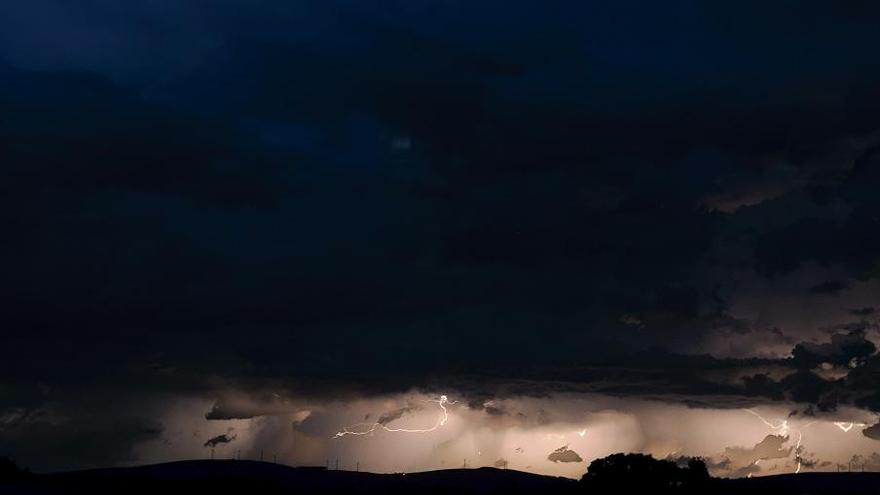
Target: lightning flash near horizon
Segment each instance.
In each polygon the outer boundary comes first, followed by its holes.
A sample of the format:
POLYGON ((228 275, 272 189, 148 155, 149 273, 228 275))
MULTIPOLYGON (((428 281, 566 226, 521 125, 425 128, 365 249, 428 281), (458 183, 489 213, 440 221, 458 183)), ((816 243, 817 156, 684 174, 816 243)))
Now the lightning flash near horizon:
MULTIPOLYGON (((780 420, 775 424, 768 420, 752 409, 744 409, 748 412, 756 417, 772 430, 776 430, 779 435, 787 435, 790 430, 788 420, 780 420)), ((817 422, 812 421, 796 430, 798 436, 796 444, 794 448, 795 460, 797 463, 795 474, 800 473, 802 468, 801 449, 803 438, 803 434, 802 430, 811 426, 817 422)), ((852 422, 842 422, 838 421, 832 423, 843 432, 847 433, 855 427, 863 428, 869 425, 864 423, 852 422)))
MULTIPOLYGON (((778 434, 787 438, 790 427, 787 419, 781 420, 775 425, 755 411, 751 409, 744 409, 748 412, 756 417, 772 430, 778 430, 778 434)), ((803 436, 802 432, 799 428, 797 431, 798 437, 794 451, 795 459, 797 466, 795 470, 795 474, 799 474, 802 468, 801 455, 800 455, 803 436)), ((757 459, 754 464, 757 465, 761 459, 757 459)), ((805 427, 814 423, 812 422, 805 426, 805 427)), ((751 473, 749 473, 749 477, 751 477, 751 473)))
POLYGON ((390 428, 384 424, 377 422, 371 423, 361 423, 350 427, 345 425, 342 431, 337 432, 332 438, 336 439, 348 435, 354 435, 359 436, 371 434, 378 429, 381 429, 390 432, 415 433, 425 433, 434 431, 445 425, 448 420, 448 412, 445 404, 455 404, 457 401, 449 401, 447 395, 440 395, 438 399, 425 399, 426 402, 438 403, 442 413, 437 422, 430 428, 419 429, 397 428, 390 428), (362 431, 354 431, 350 429, 359 426, 368 426, 368 428, 362 431))

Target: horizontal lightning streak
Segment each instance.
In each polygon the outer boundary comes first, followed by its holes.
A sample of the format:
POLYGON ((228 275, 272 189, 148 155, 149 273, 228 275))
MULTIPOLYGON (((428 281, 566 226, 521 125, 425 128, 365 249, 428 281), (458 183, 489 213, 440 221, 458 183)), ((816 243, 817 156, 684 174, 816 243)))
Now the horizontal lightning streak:
POLYGON ((445 425, 448 420, 448 412, 445 406, 447 404, 455 404, 455 402, 449 402, 447 395, 440 395, 439 399, 426 399, 427 402, 437 403, 442 411, 442 415, 432 427, 423 429, 391 428, 381 423, 363 424, 354 426, 369 426, 368 429, 361 431, 354 431, 345 426, 342 431, 336 433, 333 438, 339 438, 348 435, 354 435, 358 436, 367 435, 372 433, 379 429, 390 432, 417 433, 425 433, 434 431, 445 425))
POLYGON ((864 427, 868 426, 864 423, 846 422, 834 422, 833 424, 840 428, 844 432, 849 432, 852 428, 856 426, 860 427, 864 427))

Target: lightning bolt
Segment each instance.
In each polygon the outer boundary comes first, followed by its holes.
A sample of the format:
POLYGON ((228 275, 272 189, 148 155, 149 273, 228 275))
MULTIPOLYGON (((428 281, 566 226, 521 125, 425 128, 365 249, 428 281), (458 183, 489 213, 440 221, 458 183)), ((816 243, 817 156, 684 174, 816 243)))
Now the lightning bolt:
POLYGON ((764 424, 773 430, 778 430, 779 434, 786 435, 789 430, 788 420, 780 420, 779 424, 774 424, 765 419, 765 418, 755 411, 751 409, 746 409, 744 410, 760 419, 764 424))
MULTIPOLYGON (((768 427, 773 430, 777 430, 779 434, 786 435, 790 429, 787 420, 780 420, 775 424, 769 421, 755 411, 747 408, 746 411, 760 419, 768 427)), ((802 430, 816 423, 816 421, 812 421, 797 430, 798 438, 794 451, 797 464, 795 474, 799 474, 802 468, 801 447, 803 437, 802 430)), ((866 427, 867 425, 863 423, 849 422, 834 422, 833 424, 845 433, 850 431, 855 427, 866 427)))
MULTIPOLYGON (((775 424, 769 421, 752 409, 744 409, 748 412, 756 417, 772 430, 776 430, 779 434, 784 436, 788 434, 790 427, 787 420, 780 420, 775 424)), ((797 430, 798 438, 794 451, 797 464, 795 474, 799 474, 801 470, 802 466, 801 458, 800 454, 801 444, 803 437, 801 429, 797 430)), ((759 458, 754 464, 756 465, 760 462, 759 458)), ((812 422, 804 426, 806 427, 814 423, 812 422)), ((751 477, 751 472, 748 476, 751 477)))
POLYGON ((448 412, 445 404, 456 404, 455 400, 451 403, 446 395, 440 395, 438 399, 425 399, 426 402, 438 403, 442 413, 438 420, 432 427, 424 429, 391 428, 378 422, 370 424, 364 423, 352 426, 352 428, 360 426, 368 426, 367 429, 360 431, 354 431, 345 426, 342 431, 336 433, 333 437, 334 439, 349 435, 361 436, 370 434, 380 429, 390 432, 417 433, 425 433, 434 431, 446 424, 448 420, 448 412))
POLYGON ((844 432, 848 432, 855 426, 862 427, 866 427, 867 425, 863 423, 847 422, 834 422, 833 424, 840 428, 844 432))

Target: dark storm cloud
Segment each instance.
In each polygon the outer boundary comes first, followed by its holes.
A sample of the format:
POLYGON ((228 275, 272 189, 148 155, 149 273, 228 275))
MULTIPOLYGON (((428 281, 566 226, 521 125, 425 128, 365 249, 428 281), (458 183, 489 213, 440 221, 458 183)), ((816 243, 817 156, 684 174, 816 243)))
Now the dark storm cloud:
MULTIPOLYGON (((638 149, 632 149, 633 134, 649 126, 624 107, 619 115, 604 107, 582 113, 577 107, 593 103, 591 92, 561 94, 574 102, 571 110, 533 100, 527 92, 510 99, 507 86, 530 73, 534 51, 575 45, 565 36, 519 55, 479 38, 466 49, 447 33, 423 33, 402 27, 405 18, 422 15, 409 10, 401 19, 382 19, 355 29, 344 14, 329 25, 355 38, 372 40, 361 46, 343 38, 341 47, 323 46, 319 34, 307 35, 305 45, 293 44, 280 33, 269 41, 249 35, 228 40, 225 49, 208 54, 198 69, 155 90, 162 102, 174 102, 194 123, 183 129, 165 129, 163 111, 174 125, 182 118, 158 106, 156 115, 122 110, 127 122, 159 124, 147 129, 116 124, 99 114, 93 119, 122 134, 125 152, 82 156, 82 163, 112 169, 76 172, 88 181, 123 188, 145 188, 151 194, 219 195, 219 199, 270 201, 301 196, 302 189, 321 192, 326 197, 289 208, 308 208, 338 201, 342 209, 358 208, 345 181, 356 181, 378 216, 399 206, 379 197, 385 194, 402 194, 399 205, 408 205, 413 217, 387 226, 366 217, 368 227, 393 233, 366 251, 363 259, 392 274, 388 283, 350 294, 343 287, 370 285, 375 273, 358 266, 341 280, 324 273, 298 278, 300 266, 268 251, 266 264, 252 263, 258 236, 267 249, 289 247, 291 257, 302 253, 293 235, 314 236, 320 225, 298 225, 299 230, 267 236, 291 210, 269 212, 262 221, 240 212, 191 211, 189 220, 181 205, 166 205, 163 199, 144 198, 127 208, 173 208, 179 227, 165 225, 166 219, 147 218, 162 239, 174 235, 171 253, 157 253, 156 262, 196 263, 180 288, 201 295, 194 308, 172 309, 165 318, 201 320, 243 293, 218 294, 225 284, 206 275, 219 268, 232 286, 269 268, 279 274, 272 284, 264 284, 220 319, 267 318, 269 327, 280 321, 318 319, 332 304, 355 305, 337 313, 357 314, 401 298, 392 285, 431 283, 410 294, 404 307, 389 306, 385 313, 412 316, 414 326, 427 317, 432 325, 483 326, 502 317, 509 303, 529 302, 522 327, 543 325, 547 312, 569 339, 597 338, 573 335, 573 328, 608 326, 608 320, 587 315, 604 302, 649 313, 647 336, 671 331, 674 340, 683 340, 681 327, 700 334, 700 288, 671 286, 663 280, 706 249, 716 220, 693 207, 713 181, 694 158, 681 162, 675 157, 695 145, 713 147, 705 135, 679 140, 694 129, 650 124, 655 133, 640 132, 638 149), (413 143, 411 156, 387 169, 370 162, 352 169, 352 156, 366 156, 365 162, 395 159, 386 147, 400 133, 413 143), (269 166, 265 176, 254 174, 252 152, 269 153, 258 144, 272 145, 268 160, 290 171, 284 174, 269 166), (460 296, 474 307, 449 313, 455 298, 450 292, 463 278, 476 287, 460 296), (543 273, 553 284, 538 291, 521 283, 520 275, 543 273), (226 198, 223 188, 230 187, 230 194, 245 194, 248 188, 234 167, 247 162, 246 179, 256 182, 252 196, 226 198), (438 270, 452 266, 476 274, 443 279, 438 270), (138 148, 131 135, 143 135, 147 143, 164 142, 159 151, 138 148), (270 300, 279 289, 293 294, 291 308, 270 300), (227 244, 234 238, 243 239, 244 258, 236 257, 227 244), (214 130, 199 128, 209 105, 214 130), (223 246, 210 248, 197 241, 206 234, 223 246), (419 280, 398 271, 415 262, 419 280), (277 156, 279 142, 293 149, 292 156, 277 156), (633 169, 620 173, 621 159, 631 160, 633 169), (376 60, 380 68, 366 71, 365 60, 376 60), (162 172, 164 163, 173 164, 174 178, 162 172), (336 183, 312 174, 330 171, 336 183), (299 282, 319 285, 316 291, 297 287, 299 282), (614 257, 611 265, 588 261, 614 257), (307 181, 284 184, 290 175, 307 181), (386 253, 387 259, 375 259, 373 251, 386 253), (664 147, 673 145, 682 149, 670 154, 664 147), (204 249, 219 249, 207 260, 204 249), (242 150, 226 146, 243 140, 242 150), (214 297, 218 305, 199 308, 214 297), (321 120, 310 114, 313 108, 321 111, 321 120), (210 146, 196 138, 210 135, 210 146), (308 70, 310 78, 293 77, 308 70), (185 142, 179 150, 172 137, 185 142)), ((659 123, 680 120, 676 109, 661 108, 653 114, 659 123)), ((352 228, 354 219, 326 217, 338 229, 352 228)), ((135 225, 119 242, 129 241, 152 226, 135 225)), ((506 22, 525 30, 517 10, 506 22)), ((72 93, 68 99, 80 106, 87 100, 72 93)), ((97 147, 74 135, 87 152, 97 147)), ((110 199, 91 208, 119 207, 110 199)), ((258 10, 247 14, 263 21, 269 16, 258 10)), ((142 274, 126 273, 118 276, 127 281, 142 274)), ((318 8, 310 16, 333 17, 318 8)), ((303 13, 282 9, 281 16, 303 13)), ((73 224, 72 229, 100 226, 73 224)), ((121 300, 121 312, 132 304, 121 300)), ((220 34, 231 28, 221 22, 220 34)))
POLYGON ((848 283, 843 281, 829 281, 810 287, 810 292, 818 294, 824 294, 835 295, 848 288, 848 283))
POLYGON ((830 342, 820 344, 807 342, 796 345, 792 351, 794 363, 799 367, 812 368, 822 363, 829 363, 839 365, 848 365, 855 360, 863 359, 874 354, 877 350, 875 344, 865 338, 863 331, 855 331, 845 334, 835 334, 830 337, 830 342))
MULTIPOLYGON (((6 117, 0 130, 7 141, 4 169, 15 178, 18 186, 27 187, 30 195, 50 190, 62 195, 77 194, 73 199, 88 200, 88 194, 110 193, 115 190, 179 196, 191 199, 262 205, 273 201, 276 193, 271 160, 253 142, 230 125, 156 106, 146 101, 131 89, 122 87, 101 76, 72 72, 32 72, 2 66, 0 105, 6 117)), ((18 197, 26 191, 10 189, 18 197)))
POLYGON ((101 465, 111 465, 136 459, 132 452, 134 445, 140 442, 157 438, 161 432, 161 428, 153 423, 130 423, 117 419, 112 419, 106 424, 94 424, 90 422, 82 421, 61 426, 51 423, 33 423, 10 432, 4 432, 0 448, 32 463, 42 470, 52 470, 101 465))
MULTIPOLYGON (((761 311, 737 312, 736 298, 819 265, 833 271, 793 282, 805 306, 835 293, 843 309, 865 304, 842 300, 878 278, 880 149, 876 119, 880 104, 874 7, 804 3, 796 16, 785 8, 747 3, 725 6, 645 3, 577 4, 554 12, 531 2, 389 2, 380 6, 351 2, 88 2, 73 10, 61 2, 45 0, 0 6, 0 138, 3 148, 0 214, 7 236, 1 247, 5 333, 0 351, 2 408, 17 425, 45 404, 122 389, 135 396, 166 390, 216 398, 206 417, 219 420, 296 412, 290 397, 375 394, 458 385, 470 402, 499 417, 509 413, 486 403, 497 395, 583 391, 681 401, 700 407, 737 407, 757 401, 794 400, 828 410, 841 403, 879 410, 871 312, 851 313, 861 321, 832 321, 830 342, 815 343, 798 321, 762 322, 761 311), (773 358, 736 360, 702 355, 707 342, 732 336, 750 342, 739 355, 767 357, 761 346, 772 340, 784 353, 773 358), (824 362, 847 367, 856 364, 844 379, 828 379, 813 369, 824 362), (227 390, 252 392, 244 401, 227 390), (22 385, 41 382, 47 393, 22 385)), ((117 448, 150 429, 124 423, 117 448)), ((114 415, 134 419, 135 405, 114 415)))
MULTIPOLYGON (((119 405, 95 407, 93 403, 70 399, 63 401, 54 401, 26 408, 18 407, 0 407, 0 451, 14 455, 20 462, 39 471, 69 469, 129 462, 136 458, 133 451, 134 446, 140 442, 156 439, 162 434, 163 426, 152 417, 148 411, 138 412, 130 405, 119 405)), ((93 399, 98 400, 97 394, 90 390, 93 399)), ((12 399, 7 394, 4 398, 4 403, 12 399)))
POLYGON ((849 311, 853 315, 861 317, 867 317, 875 313, 876 309, 873 307, 865 307, 863 308, 856 308, 849 311))

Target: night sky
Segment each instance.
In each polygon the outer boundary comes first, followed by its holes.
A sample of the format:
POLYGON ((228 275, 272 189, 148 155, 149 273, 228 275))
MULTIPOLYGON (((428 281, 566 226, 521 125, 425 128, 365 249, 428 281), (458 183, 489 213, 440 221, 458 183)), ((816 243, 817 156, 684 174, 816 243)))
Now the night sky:
POLYGON ((880 470, 880 254, 880 4, 860 1, 615 2, 244 0, 12 0, 0 5, 0 452, 39 472, 193 458, 272 455, 291 465, 360 462, 363 469, 386 472, 509 463, 511 468, 579 478, 590 460, 615 452, 646 452, 658 457, 704 455, 713 474, 740 476, 835 468, 851 460, 880 470))

